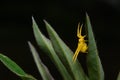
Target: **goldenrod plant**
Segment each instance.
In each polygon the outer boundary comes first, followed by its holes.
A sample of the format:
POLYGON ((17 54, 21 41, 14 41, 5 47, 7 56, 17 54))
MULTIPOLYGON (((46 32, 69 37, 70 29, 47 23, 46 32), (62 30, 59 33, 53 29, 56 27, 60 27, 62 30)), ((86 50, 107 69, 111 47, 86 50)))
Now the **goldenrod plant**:
MULTIPOLYGON (((43 33, 42 35, 42 33, 39 29, 34 19, 35 18, 32 18, 33 24, 33 32, 37 43, 40 49, 44 51, 46 54, 51 60, 55 65, 55 66, 58 70, 61 76, 62 76, 62 80, 104 80, 104 73, 101 62, 99 56, 97 48, 95 41, 94 35, 93 33, 91 24, 88 15, 86 15, 86 20, 85 25, 84 27, 80 27, 80 25, 78 25, 77 34, 78 38, 79 38, 78 42, 78 46, 75 52, 75 55, 74 53, 63 41, 51 26, 48 22, 44 20, 45 24, 49 37, 48 39, 43 33), (86 72, 84 72, 83 68, 80 63, 80 62, 77 58, 79 53, 85 53, 86 55, 87 74, 86 72), (82 36, 82 28, 85 28, 86 26, 87 32, 85 36, 82 36), (85 37, 87 37, 87 44, 85 39, 85 37)), ((12 60, 6 56, 2 54, 0 54, 0 61, 10 70, 17 75, 23 80, 38 80, 32 76, 28 74, 12 60)), ((44 64, 39 56, 40 53, 37 52, 35 48, 32 44, 31 42, 28 42, 29 47, 33 56, 35 63, 41 76, 43 80, 54 80, 54 76, 53 78, 48 68, 44 64)), ((119 74, 116 80, 120 80, 120 72, 119 74)))

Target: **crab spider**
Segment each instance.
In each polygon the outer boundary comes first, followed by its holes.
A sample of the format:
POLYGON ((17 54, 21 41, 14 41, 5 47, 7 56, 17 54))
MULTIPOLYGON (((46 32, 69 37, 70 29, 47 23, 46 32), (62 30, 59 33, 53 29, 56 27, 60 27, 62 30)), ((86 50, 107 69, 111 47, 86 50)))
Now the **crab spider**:
POLYGON ((79 38, 78 41, 78 45, 74 55, 73 56, 73 60, 72 58, 73 62, 75 62, 79 53, 79 52, 86 53, 88 52, 86 52, 88 48, 88 47, 86 43, 84 42, 88 41, 83 39, 87 36, 86 35, 82 36, 81 31, 82 33, 82 26, 83 26, 82 24, 80 28, 80 23, 78 24, 77 33, 77 37, 79 38))

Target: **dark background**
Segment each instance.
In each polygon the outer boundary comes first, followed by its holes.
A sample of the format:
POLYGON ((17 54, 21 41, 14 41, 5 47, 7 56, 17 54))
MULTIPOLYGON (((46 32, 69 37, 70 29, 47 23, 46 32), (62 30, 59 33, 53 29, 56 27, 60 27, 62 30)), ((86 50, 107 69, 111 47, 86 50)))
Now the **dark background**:
MULTIPOLYGON (((60 36, 70 48, 74 51, 75 51, 77 45, 77 41, 76 32, 78 22, 80 22, 84 23, 85 21, 85 13, 87 12, 90 17, 94 32, 99 52, 100 57, 102 62, 105 73, 105 80, 115 80, 120 69, 120 34, 120 1, 118 0, 65 0, 61 1, 57 0, 47 0, 31 1, 19 0, 14 1, 10 0, 10 1, 5 0, 3 1, 1 0, 0 3, 0 53, 2 53, 8 56, 17 63, 28 73, 34 76, 40 80, 41 80, 41 78, 38 72, 34 62, 30 51, 28 46, 27 41, 30 41, 38 48, 38 47, 35 41, 32 30, 32 25, 31 16, 34 16, 35 19, 38 24, 40 29, 42 30, 44 34, 46 34, 45 25, 44 27, 43 19, 47 20, 50 23, 60 36)), ((1 63, 0 64, 0 80, 17 80, 20 78, 11 72, 1 63)), ((56 69, 49 59, 42 51, 38 49, 38 50, 42 59, 49 68, 56 80, 61 80, 61 77, 56 69)))

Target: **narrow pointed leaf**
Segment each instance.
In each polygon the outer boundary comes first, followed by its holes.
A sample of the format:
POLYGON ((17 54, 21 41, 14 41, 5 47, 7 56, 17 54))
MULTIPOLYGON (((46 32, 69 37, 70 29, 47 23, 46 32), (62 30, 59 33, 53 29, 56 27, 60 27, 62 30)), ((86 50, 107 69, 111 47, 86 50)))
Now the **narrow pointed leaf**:
POLYGON ((64 80, 73 80, 71 76, 69 74, 64 66, 57 55, 56 54, 49 39, 46 38, 41 32, 38 28, 38 27, 35 21, 34 20, 33 18, 33 30, 35 38, 37 42, 37 43, 42 50, 46 52, 46 53, 54 63, 56 66, 58 70, 61 74, 62 75, 64 80))
POLYGON ((33 56, 35 62, 40 73, 43 79, 44 80, 54 80, 52 76, 49 72, 49 71, 45 65, 44 65, 39 57, 39 56, 37 52, 33 46, 29 41, 28 43, 33 56))
POLYGON ((120 71, 117 77, 117 80, 120 80, 120 71))
POLYGON ((87 63, 89 78, 91 80, 104 80, 104 73, 100 59, 98 55, 97 47, 95 42, 94 35, 92 29, 92 28, 89 17, 88 16, 87 14, 86 16, 86 24, 88 32, 88 50, 87 59, 87 63))
POLYGON ((26 73, 22 70, 23 69, 19 67, 16 63, 6 56, 2 54, 0 54, 0 61, 10 70, 14 73, 18 75, 25 75, 26 73))
POLYGON ((31 75, 27 74, 23 76, 21 76, 22 80, 38 80, 31 75))
POLYGON ((55 51, 57 52, 55 53, 59 53, 57 55, 59 56, 61 60, 67 68, 68 70, 71 74, 71 76, 75 77, 74 78, 73 80, 86 80, 86 78, 87 78, 82 69, 81 65, 77 62, 73 63, 72 59, 73 53, 68 47, 60 38, 55 31, 51 26, 52 25, 50 25, 44 20, 47 30, 51 40, 53 46, 55 51))
POLYGON ((22 68, 21 68, 12 60, 6 56, 2 54, 0 54, 0 60, 7 68, 18 76, 22 78, 24 80, 37 80, 31 76, 30 78, 30 76, 26 76, 27 75, 29 75, 25 73, 22 68), (25 77, 26 79, 23 78, 25 77))

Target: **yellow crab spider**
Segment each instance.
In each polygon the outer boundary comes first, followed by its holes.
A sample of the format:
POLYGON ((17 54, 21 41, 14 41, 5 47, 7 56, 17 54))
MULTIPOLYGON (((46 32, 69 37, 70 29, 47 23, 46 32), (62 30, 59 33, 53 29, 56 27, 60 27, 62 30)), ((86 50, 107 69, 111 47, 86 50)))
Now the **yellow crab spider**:
POLYGON ((88 47, 86 43, 84 42, 88 41, 83 39, 87 36, 86 35, 82 36, 81 31, 82 33, 82 26, 83 26, 82 24, 80 28, 80 23, 78 24, 77 33, 77 37, 79 38, 78 41, 78 45, 74 55, 73 56, 72 60, 74 61, 72 62, 75 62, 79 53, 79 52, 86 53, 88 52, 86 52, 88 48, 88 47))

